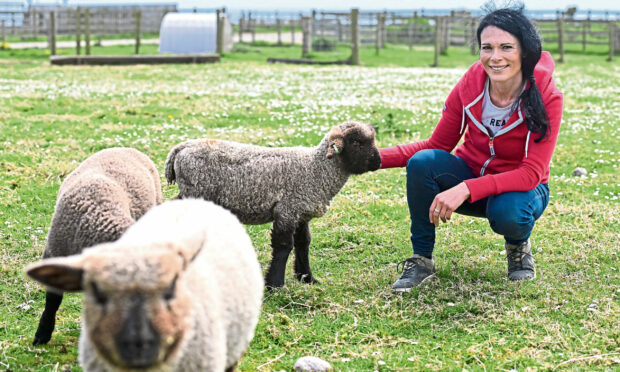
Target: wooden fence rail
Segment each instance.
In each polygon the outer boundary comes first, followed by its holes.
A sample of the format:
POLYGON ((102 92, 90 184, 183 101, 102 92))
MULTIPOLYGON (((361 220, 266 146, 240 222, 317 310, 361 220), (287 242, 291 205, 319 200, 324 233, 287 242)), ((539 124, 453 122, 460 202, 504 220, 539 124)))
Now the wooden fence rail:
POLYGON ((1 22, 4 28, 4 32, 8 35, 19 35, 18 29, 19 30, 18 22, 23 12, 13 11, 0 11, 0 16, 1 22))
POLYGON ((253 17, 252 12, 247 13, 243 12, 237 25, 238 33, 238 42, 244 42, 244 35, 250 33, 250 40, 253 44, 256 40, 256 30, 258 26, 264 31, 273 32, 277 34, 277 45, 283 45, 283 33, 290 32, 291 46, 295 44, 295 38, 296 30, 301 28, 303 34, 303 27, 301 14, 299 19, 293 19, 285 20, 281 18, 275 17, 272 23, 262 19, 257 19, 253 17))
MULTIPOLYGON (((453 12, 449 15, 441 16, 430 16, 415 12, 409 17, 387 12, 359 12, 357 26, 360 45, 374 45, 378 52, 387 43, 408 45, 410 50, 414 44, 437 46, 439 54, 444 54, 447 49, 452 46, 468 47, 473 55, 477 52, 476 32, 480 19, 466 12, 453 12)), ((563 13, 557 13, 557 19, 532 19, 539 32, 544 43, 558 43, 559 61, 564 61, 564 52, 569 44, 573 51, 577 44, 583 52, 595 45, 608 45, 610 59, 620 52, 620 34, 618 27, 620 20, 600 20, 588 19, 576 20, 563 13)), ((354 45, 351 39, 351 13, 333 12, 312 12, 312 38, 330 39, 337 43, 354 45)), ((248 20, 243 16, 239 24, 239 41, 243 41, 242 32, 254 32, 257 26, 267 29, 278 26, 281 22, 272 24, 266 19, 257 20, 252 18, 250 13, 248 20)))
MULTIPOLYGON (((330 40, 337 44, 351 44, 352 51, 359 50, 360 45, 373 45, 379 53, 387 43, 406 45, 411 49, 415 45, 430 45, 437 48, 437 54, 443 54, 451 46, 469 47, 473 55, 477 51, 476 31, 479 19, 466 12, 450 11, 450 15, 430 17, 422 12, 411 12, 411 16, 403 16, 388 12, 352 12, 313 12, 309 19, 310 25, 303 28, 308 29, 313 40, 321 39, 330 40)), ((100 40, 102 36, 123 34, 130 35, 148 33, 158 33, 163 15, 176 10, 176 6, 154 6, 128 7, 84 7, 78 8, 60 7, 54 10, 54 28, 57 35, 80 35, 86 29, 85 37, 89 39, 93 35, 100 40)), ((574 19, 565 13, 557 13, 557 19, 532 19, 539 31, 544 43, 558 43, 560 61, 564 60, 564 52, 569 46, 573 51, 576 45, 583 51, 596 46, 608 46, 610 60, 620 51, 620 33, 618 29, 619 20, 574 19)), ((52 11, 32 8, 22 12, 14 11, 0 12, 0 36, 3 43, 7 36, 35 37, 48 36, 52 27, 52 11)), ((301 19, 285 21, 276 17, 272 20, 256 19, 249 11, 246 18, 245 12, 238 23, 239 41, 243 41, 244 34, 250 32, 252 43, 258 26, 278 34, 278 44, 282 44, 282 33, 290 30, 292 45, 295 40, 295 33, 302 25, 301 19)), ((88 53, 91 42, 86 42, 88 53)), ((309 48, 314 48, 316 43, 310 43, 309 48)), ((75 45, 80 53, 80 44, 75 45)))
MULTIPOLYGON (((55 10, 57 35, 73 35, 77 34, 78 20, 81 27, 84 27, 87 8, 91 31, 92 35, 103 36, 125 34, 135 34, 135 14, 140 11, 141 17, 141 33, 159 33, 161 21, 167 12, 177 12, 176 6, 169 6, 106 7, 80 7, 83 11, 78 19, 76 8, 62 7, 55 10)), ((23 12, 0 12, 1 18, 5 20, 6 34, 12 36, 19 36, 23 39, 41 36, 47 36, 50 28, 50 10, 39 9, 33 7, 23 12), (21 24, 18 24, 17 20, 21 20, 21 24)))

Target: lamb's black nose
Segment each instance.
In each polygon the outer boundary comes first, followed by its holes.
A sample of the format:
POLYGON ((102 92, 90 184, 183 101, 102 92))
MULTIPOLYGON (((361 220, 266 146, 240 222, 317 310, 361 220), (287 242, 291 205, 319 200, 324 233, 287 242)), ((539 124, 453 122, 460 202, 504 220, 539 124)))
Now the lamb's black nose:
POLYGON ((381 164, 381 159, 380 155, 378 151, 375 152, 377 153, 373 154, 373 155, 369 162, 369 169, 370 171, 374 171, 380 168, 381 164))
POLYGON ((138 299, 133 303, 129 312, 129 316, 125 322, 122 330, 116 335, 115 340, 117 351, 123 363, 130 368, 147 368, 153 365, 156 361, 159 353, 160 343, 160 337, 145 312, 142 299, 138 299))

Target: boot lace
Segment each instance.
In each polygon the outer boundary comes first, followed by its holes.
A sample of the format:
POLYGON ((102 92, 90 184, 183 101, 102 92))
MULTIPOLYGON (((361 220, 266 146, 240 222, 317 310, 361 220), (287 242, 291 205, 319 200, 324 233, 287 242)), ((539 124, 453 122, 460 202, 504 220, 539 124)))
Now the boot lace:
POLYGON ((421 259, 420 257, 411 257, 397 263, 396 270, 399 273, 409 274, 412 271, 419 265, 418 262, 422 260, 421 259))
POLYGON ((524 258, 528 257, 528 256, 532 257, 531 251, 526 253, 527 244, 522 244, 517 247, 507 252, 507 255, 510 268, 516 270, 521 270, 525 269, 523 262, 524 258))

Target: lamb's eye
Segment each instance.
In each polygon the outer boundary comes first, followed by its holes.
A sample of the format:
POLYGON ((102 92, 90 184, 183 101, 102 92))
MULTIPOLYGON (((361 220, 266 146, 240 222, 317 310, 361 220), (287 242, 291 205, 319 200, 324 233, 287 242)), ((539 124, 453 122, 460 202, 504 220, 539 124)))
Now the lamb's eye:
POLYGON ((107 303, 108 299, 105 293, 99 289, 99 288, 95 282, 92 282, 92 286, 91 284, 93 295, 97 303, 101 305, 105 305, 107 303))
POLYGON ((169 301, 173 299, 175 295, 175 291, 177 276, 175 276, 175 277, 169 286, 169 287, 164 290, 163 294, 163 298, 167 301, 169 301))

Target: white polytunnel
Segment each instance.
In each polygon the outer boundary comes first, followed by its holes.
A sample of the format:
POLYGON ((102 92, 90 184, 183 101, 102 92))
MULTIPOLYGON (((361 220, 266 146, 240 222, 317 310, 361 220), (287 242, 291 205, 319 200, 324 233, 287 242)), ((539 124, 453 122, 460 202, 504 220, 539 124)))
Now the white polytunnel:
MULTIPOLYGON (((176 53, 216 53, 217 19, 216 13, 167 13, 163 18, 160 29, 160 37, 159 52, 176 53)), ((221 15, 221 19, 224 24, 223 52, 232 50, 232 26, 227 17, 221 15)))

